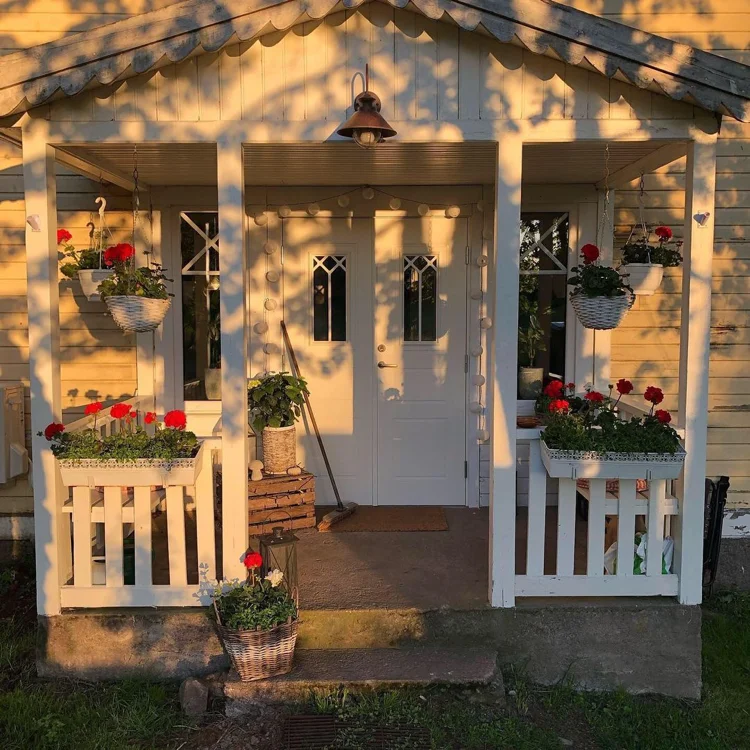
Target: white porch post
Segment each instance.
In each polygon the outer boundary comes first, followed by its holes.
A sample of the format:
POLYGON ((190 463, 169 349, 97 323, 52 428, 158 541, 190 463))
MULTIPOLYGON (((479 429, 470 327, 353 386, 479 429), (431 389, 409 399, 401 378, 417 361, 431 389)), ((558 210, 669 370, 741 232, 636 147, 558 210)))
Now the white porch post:
POLYGON ((246 268, 246 253, 243 148, 240 140, 228 139, 217 142, 218 219, 220 230, 221 294, 220 294, 222 393, 222 429, 221 433, 223 566, 223 579, 244 578, 246 571, 241 561, 248 544, 248 428, 246 363, 247 359, 247 312, 245 308, 246 268))
POLYGON ((679 417, 685 429, 685 447, 687 454, 684 469, 679 525, 680 533, 676 535, 676 569, 679 575, 679 599, 682 604, 700 604, 702 597, 702 564, 704 489, 706 472, 711 305, 712 260, 714 236, 716 149, 716 135, 706 135, 688 145, 686 167, 684 246, 679 381, 679 417), (700 226, 695 216, 710 213, 704 225, 700 226))
POLYGON ((506 133, 498 141, 495 199, 494 316, 493 335, 487 337, 492 343, 488 377, 492 390, 492 470, 490 474, 489 555, 489 596, 491 605, 497 607, 513 607, 515 602, 516 451, 517 385, 517 337, 518 321, 522 154, 523 143, 520 134, 506 133))
POLYGON ((67 572, 60 560, 60 549, 70 547, 69 536, 66 542, 61 509, 64 489, 61 484, 55 460, 44 437, 37 436, 50 422, 62 422, 60 364, 59 296, 56 232, 57 228, 55 164, 54 150, 48 143, 47 122, 35 119, 23 133, 23 165, 25 200, 28 324, 35 539, 37 583, 37 610, 39 615, 52 615, 60 613, 60 587, 67 572))

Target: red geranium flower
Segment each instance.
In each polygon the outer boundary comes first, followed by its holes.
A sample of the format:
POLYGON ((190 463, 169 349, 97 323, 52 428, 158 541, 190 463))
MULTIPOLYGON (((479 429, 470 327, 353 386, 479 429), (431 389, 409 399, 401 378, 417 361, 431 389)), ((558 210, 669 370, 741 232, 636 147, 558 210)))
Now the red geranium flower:
POLYGON ((123 403, 119 403, 112 406, 110 410, 110 414, 113 418, 118 419, 122 419, 126 417, 130 412, 130 408, 128 404, 123 403))
POLYGON ((62 243, 67 242, 72 239, 72 234, 66 229, 62 228, 57 230, 57 245, 62 243))
POLYGON ((575 384, 574 382, 570 382, 565 385, 566 389, 570 390, 574 390, 575 388, 575 384))
POLYGON ((622 378, 616 384, 617 391, 622 395, 626 395, 630 393, 634 390, 634 386, 632 382, 626 379, 622 378))
POLYGON ((667 241, 672 238, 673 234, 671 229, 666 226, 658 226, 654 231, 654 232, 661 242, 667 241))
POLYGON ((156 422, 157 422, 157 416, 155 412, 147 412, 145 415, 144 420, 146 424, 152 424, 156 422))
POLYGON ((60 423, 51 423, 45 428, 44 433, 44 437, 50 442, 53 438, 53 437, 65 431, 64 425, 60 423))
POLYGON ((245 556, 243 561, 245 566, 248 570, 256 569, 262 566, 262 556, 257 552, 248 552, 245 556))
POLYGON ((568 401, 564 399, 557 399, 550 402, 549 409, 550 413, 555 414, 567 414, 570 406, 568 401))
POLYGON ((544 389, 544 395, 545 395, 551 398, 557 398, 562 395, 563 389, 563 383, 558 380, 551 380, 544 389))
POLYGON ((581 254, 584 259, 584 263, 588 265, 594 262, 599 258, 600 252, 598 247, 592 243, 588 243, 581 248, 581 254))
POLYGON ((95 402, 88 404, 85 408, 84 412, 86 416, 94 415, 101 411, 103 407, 101 402, 95 402))
POLYGON ((174 410, 167 413, 164 418, 164 423, 166 427, 179 430, 184 430, 186 427, 186 416, 184 412, 179 410, 174 410))
POLYGON ((603 394, 599 392, 595 391, 588 391, 583 398, 593 403, 603 403, 605 398, 603 394))
POLYGON ((137 416, 137 411, 134 410, 129 413, 129 417, 134 420, 137 416))
POLYGON ((663 391, 659 387, 649 386, 646 390, 644 394, 645 400, 655 405, 657 405, 663 401, 664 397, 663 391))
POLYGON ((669 424, 672 419, 670 412, 661 409, 655 411, 655 416, 660 423, 665 424, 669 424))
POLYGON ((124 263, 132 257, 135 253, 133 246, 127 243, 119 243, 106 249, 103 256, 105 265, 110 266, 114 265, 116 263, 124 263))

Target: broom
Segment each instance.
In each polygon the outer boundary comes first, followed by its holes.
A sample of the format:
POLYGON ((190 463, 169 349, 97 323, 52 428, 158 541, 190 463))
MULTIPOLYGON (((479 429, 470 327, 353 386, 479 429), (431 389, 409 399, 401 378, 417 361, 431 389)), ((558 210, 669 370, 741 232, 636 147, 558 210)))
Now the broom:
MULTIPOLYGON (((326 514, 318 524, 318 531, 328 531, 333 525, 350 516, 357 510, 357 504, 353 502, 343 504, 333 473, 327 454, 313 411, 308 394, 305 391, 303 395, 306 408, 309 415, 332 487, 336 500, 336 509, 326 514)), ((284 321, 282 319, 281 328, 286 346, 297 377, 302 378, 300 368, 284 321)))

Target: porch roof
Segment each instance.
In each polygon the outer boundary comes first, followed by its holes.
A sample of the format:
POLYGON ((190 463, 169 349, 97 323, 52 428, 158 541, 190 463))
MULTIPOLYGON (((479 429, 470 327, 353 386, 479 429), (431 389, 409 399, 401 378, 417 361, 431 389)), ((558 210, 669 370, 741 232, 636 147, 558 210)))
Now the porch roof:
POLYGON ((217 51, 229 43, 247 40, 374 1, 414 10, 430 18, 438 19, 497 38, 500 42, 518 44, 537 54, 547 55, 676 99, 689 101, 712 111, 750 122, 750 67, 739 63, 548 0, 398 0, 233 0, 185 0, 176 4, 2 57, 5 73, 0 84, 0 114, 8 125, 18 115, 51 99, 118 82, 203 52, 217 51))

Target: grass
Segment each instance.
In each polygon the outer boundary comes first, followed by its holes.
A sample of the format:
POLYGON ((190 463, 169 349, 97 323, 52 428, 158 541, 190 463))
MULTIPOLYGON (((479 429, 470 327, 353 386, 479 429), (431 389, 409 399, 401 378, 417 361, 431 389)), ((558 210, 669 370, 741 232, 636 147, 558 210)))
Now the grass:
MULTIPOLYGON (((314 695, 298 712, 336 715, 348 724, 330 750, 365 750, 372 726, 421 728, 435 750, 557 750, 572 740, 574 747, 593 750, 750 750, 750 594, 719 594, 703 607, 703 700, 698 703, 648 696, 634 696, 621 692, 598 694, 576 692, 573 685, 561 684, 548 689, 530 684, 522 671, 510 670, 504 674, 509 701, 504 708, 492 686, 477 689, 455 688, 406 689, 381 693, 357 693, 344 690, 314 695)), ((27 560, 11 569, 0 567, 0 750, 100 750, 213 747, 213 742, 200 745, 201 731, 187 731, 189 722, 180 714, 176 684, 132 681, 93 684, 76 681, 43 681, 36 677, 33 665, 35 626, 32 579, 33 561, 27 560)), ((404 735, 390 750, 407 750, 423 746, 404 735)), ((247 747, 247 724, 240 733, 240 744, 222 745, 233 750, 247 747)))

